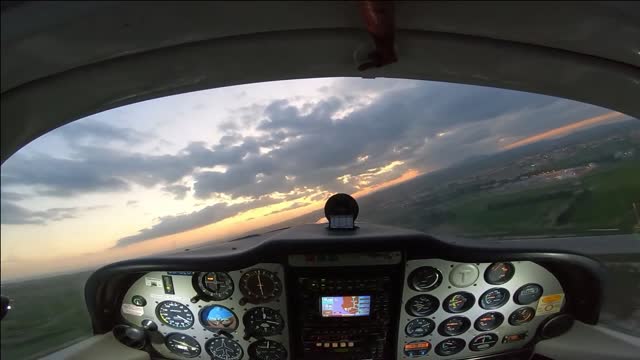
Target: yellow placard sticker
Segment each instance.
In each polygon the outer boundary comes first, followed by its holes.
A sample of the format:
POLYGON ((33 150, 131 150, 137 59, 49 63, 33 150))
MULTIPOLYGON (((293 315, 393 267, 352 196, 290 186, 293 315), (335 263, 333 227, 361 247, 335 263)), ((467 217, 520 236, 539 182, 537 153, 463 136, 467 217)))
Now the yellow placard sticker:
POLYGON ((536 311, 536 316, 546 315, 556 313, 560 311, 563 304, 564 294, 562 293, 560 294, 555 294, 544 296, 539 299, 536 311))

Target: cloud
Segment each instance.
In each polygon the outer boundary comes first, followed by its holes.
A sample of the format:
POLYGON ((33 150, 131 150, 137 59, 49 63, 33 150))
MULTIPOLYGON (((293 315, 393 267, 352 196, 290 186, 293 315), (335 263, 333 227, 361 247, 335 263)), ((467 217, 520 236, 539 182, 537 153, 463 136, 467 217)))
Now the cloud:
POLYGON ((140 202, 137 200, 130 200, 126 202, 126 206, 135 206, 140 202))
POLYGON ((56 134, 60 135, 69 142, 73 144, 79 144, 85 141, 89 141, 103 143, 118 142, 126 144, 134 144, 143 142, 148 139, 148 135, 133 129, 116 127, 88 118, 83 121, 73 122, 61 128, 56 134))
POLYGON ((290 205, 281 209, 276 210, 269 213, 266 215, 271 215, 276 214, 295 209, 309 205, 309 203, 305 202, 295 202, 290 205))
POLYGON ((166 192, 173 194, 175 199, 178 200, 182 200, 186 197, 187 193, 187 192, 191 190, 191 188, 187 186, 178 184, 173 184, 175 185, 169 185, 162 188, 166 192))
MULTIPOLYGON (((38 195, 68 197, 86 193, 125 192, 137 185, 148 188, 155 187, 172 194, 179 200, 191 192, 195 198, 206 201, 216 197, 266 199, 272 194, 287 194, 287 199, 294 199, 304 192, 309 195, 343 192, 351 193, 398 177, 410 170, 425 171, 448 166, 472 156, 501 151, 500 138, 519 139, 582 119, 603 114, 606 110, 593 106, 546 96, 491 88, 443 83, 383 79, 379 81, 347 79, 338 81, 323 99, 292 98, 245 106, 231 111, 232 121, 223 121, 217 128, 223 134, 217 143, 193 142, 173 154, 163 154, 133 152, 127 147, 97 146, 95 142, 72 141, 72 155, 64 158, 48 154, 25 155, 20 153, 5 162, 2 169, 2 187, 28 186, 38 195), (193 180, 193 188, 183 185, 193 180)), ((118 247, 211 224, 259 205, 249 202, 235 205, 217 204, 188 214, 163 216, 157 224, 118 241, 118 247)), ((66 131, 66 138, 98 138, 105 133, 105 142, 135 143, 149 136, 133 131, 99 124, 94 126, 78 126, 66 131)), ((23 221, 39 222, 42 217, 22 216, 23 221)), ((13 209, 13 214, 18 214, 21 209, 13 209)))
POLYGON ((15 201, 20 201, 30 196, 20 193, 12 192, 8 192, 2 191, 1 194, 1 198, 2 200, 15 201))
POLYGON ((35 225, 44 225, 50 222, 62 221, 68 219, 72 219, 77 217, 84 212, 103 208, 106 206, 51 208, 41 211, 33 211, 18 205, 3 198, 0 203, 1 211, 1 223, 5 225, 24 225, 28 224, 35 225))
POLYGON ((115 247, 125 247, 133 244, 160 237, 171 235, 205 226, 254 208, 268 205, 280 201, 275 199, 266 197, 249 202, 229 205, 222 203, 218 203, 190 213, 170 216, 165 216, 158 219, 158 223, 148 228, 141 229, 137 234, 121 238, 116 243, 115 247))

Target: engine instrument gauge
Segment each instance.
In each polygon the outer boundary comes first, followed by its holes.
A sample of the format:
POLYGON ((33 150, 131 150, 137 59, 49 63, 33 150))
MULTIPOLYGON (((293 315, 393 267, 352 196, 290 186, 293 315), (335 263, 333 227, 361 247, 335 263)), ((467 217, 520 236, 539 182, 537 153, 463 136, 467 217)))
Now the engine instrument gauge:
POLYGON ((512 278, 515 273, 515 268, 513 264, 508 262, 498 262, 490 265, 486 270, 484 276, 486 282, 493 285, 499 285, 503 284, 507 282, 512 278))
POLYGON ((199 356, 201 352, 201 347, 197 340, 190 336, 185 334, 177 333, 170 333, 165 338, 165 344, 168 349, 173 353, 184 357, 191 358, 199 356))
POLYGON ((243 322, 246 334, 252 336, 260 336, 260 337, 277 335, 282 333, 285 325, 284 320, 279 311, 265 307, 255 307, 246 312, 243 317, 243 322))
POLYGON ((236 330, 238 326, 238 319, 234 312, 228 308, 220 305, 212 305, 203 308, 200 312, 199 316, 201 324, 209 331, 216 332, 223 330, 228 332, 232 332, 236 330))
POLYGON ((156 315, 160 322, 170 327, 178 329, 187 329, 192 327, 194 323, 194 317, 192 312, 187 306, 175 301, 163 301, 158 304, 156 308, 156 315))
POLYGON ((526 305, 532 303, 536 301, 541 297, 543 293, 543 289, 540 285, 531 283, 533 284, 527 284, 521 287, 515 292, 514 296, 514 300, 517 304, 522 305, 526 305))
POLYGON ((427 355, 431 349, 431 343, 427 341, 414 341, 405 344, 403 350, 405 356, 412 358, 421 357, 427 355))
POLYGON ((486 333, 478 335, 471 340, 469 344, 469 349, 473 351, 479 351, 486 350, 496 345, 498 341, 498 335, 491 333, 486 333))
POLYGON ((438 299, 433 296, 425 294, 421 294, 413 297, 408 300, 405 306, 405 309, 407 313, 413 316, 420 317, 428 316, 434 313, 438 308, 440 304, 438 299))
POLYGON ((440 342, 435 348, 435 353, 441 356, 448 356, 453 355, 461 351, 466 347, 466 343, 463 339, 457 338, 450 338, 440 342))
POLYGON ((535 309, 528 307, 521 307, 512 312, 509 318, 509 323, 514 326, 521 325, 530 321, 534 318, 535 314, 535 309))
POLYGON ((251 359, 260 360, 283 360, 287 359, 288 354, 286 349, 281 343, 271 340, 265 339, 261 339, 249 345, 248 350, 249 355, 251 359))
POLYGON ((435 323, 431 319, 423 318, 418 318, 411 321, 407 324, 405 328, 405 332, 407 336, 417 338, 426 336, 432 333, 435 328, 435 323))
POLYGON ((501 307, 508 302, 510 295, 509 290, 502 288, 493 288, 484 292, 481 296, 479 302, 480 307, 484 309, 496 309, 501 307))
POLYGON ((239 286, 242 293, 248 302, 255 304, 268 302, 278 297, 282 291, 282 284, 276 273, 262 269, 254 269, 243 274, 239 281, 239 286))
POLYGON ((470 320, 465 317, 459 316, 455 316, 449 318, 445 320, 439 325, 438 330, 439 333, 444 336, 456 336, 462 334, 467 331, 470 327, 470 320))
POLYGON ((489 331, 495 329, 501 325, 504 321, 504 317, 501 313, 497 312, 489 312, 484 314, 483 314, 476 319, 474 323, 474 328, 479 331, 489 331))
POLYGON ((450 295, 446 297, 443 303, 443 307, 446 312, 453 313, 460 313, 464 312, 468 310, 472 307, 475 302, 475 297, 471 293, 465 292, 458 292, 450 295))
POLYGON ((199 273, 195 274, 193 279, 196 288, 206 300, 220 301, 228 298, 233 294, 234 288, 234 283, 230 276, 224 272, 207 272, 205 273, 199 273))
POLYGON ((414 270, 409 276, 408 279, 409 286, 416 291, 424 292, 432 290, 436 288, 441 284, 443 277, 440 271, 433 267, 425 266, 414 270))
POLYGON ((207 352, 212 358, 212 360, 240 360, 244 357, 244 352, 240 344, 237 342, 224 336, 216 336, 205 343, 205 348, 207 352))

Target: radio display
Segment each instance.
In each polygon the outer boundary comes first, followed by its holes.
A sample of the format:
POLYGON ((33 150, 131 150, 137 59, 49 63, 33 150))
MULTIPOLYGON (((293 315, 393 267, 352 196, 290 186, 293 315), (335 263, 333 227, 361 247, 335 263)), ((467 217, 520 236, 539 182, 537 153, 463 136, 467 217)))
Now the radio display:
POLYGON ((361 295, 359 296, 343 296, 321 297, 320 301, 322 317, 326 318, 341 317, 349 317, 370 316, 371 295, 361 295))

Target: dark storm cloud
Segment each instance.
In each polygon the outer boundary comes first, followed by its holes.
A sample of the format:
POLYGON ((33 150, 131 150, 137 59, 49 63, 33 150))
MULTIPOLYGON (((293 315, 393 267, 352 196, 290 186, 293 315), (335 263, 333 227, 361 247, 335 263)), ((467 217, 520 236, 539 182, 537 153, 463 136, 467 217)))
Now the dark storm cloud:
POLYGON ((25 208, 3 198, 0 203, 1 211, 1 223, 5 225, 23 225, 27 224, 44 225, 50 222, 59 221, 75 218, 85 212, 105 207, 104 206, 78 207, 52 208, 41 211, 33 211, 25 208))
POLYGON ((168 216, 160 217, 158 223, 148 228, 142 229, 136 234, 119 239, 114 247, 124 247, 156 238, 175 234, 205 226, 254 208, 279 202, 280 201, 266 197, 251 202, 238 204, 228 205, 221 203, 212 205, 191 213, 172 216, 168 216))

